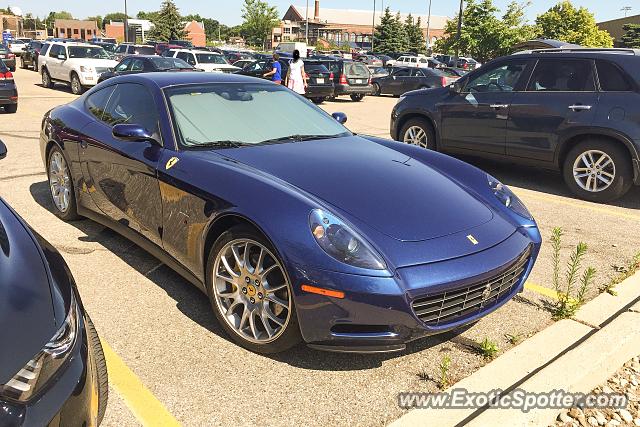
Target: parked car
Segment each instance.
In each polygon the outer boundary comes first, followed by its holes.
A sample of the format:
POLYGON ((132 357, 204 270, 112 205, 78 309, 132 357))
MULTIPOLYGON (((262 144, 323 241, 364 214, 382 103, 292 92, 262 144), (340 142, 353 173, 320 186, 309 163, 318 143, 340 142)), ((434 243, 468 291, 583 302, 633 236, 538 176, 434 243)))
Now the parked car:
POLYGON ((370 67, 375 67, 373 68, 382 67, 383 65, 383 61, 377 57, 372 55, 360 55, 357 60, 361 62, 370 67))
POLYGON ((392 65, 395 67, 406 67, 429 68, 435 68, 442 65, 439 61, 429 58, 422 56, 406 56, 406 55, 398 58, 392 65))
POLYGON ((240 345, 258 353, 284 352, 302 340, 315 349, 369 352, 404 350, 406 342, 469 324, 497 309, 521 291, 538 254, 541 238, 535 222, 519 199, 505 186, 481 170, 445 155, 378 138, 354 135, 343 126, 347 116, 335 112, 333 117, 281 86, 243 76, 206 73, 145 73, 119 77, 117 85, 100 85, 69 104, 54 108, 44 116, 40 144, 47 166, 58 153, 68 160, 60 167, 46 167, 53 183, 58 169, 69 176, 62 186, 70 197, 60 203, 58 186, 52 190, 56 215, 66 221, 82 215, 116 230, 180 273, 207 295, 221 327, 240 345))
POLYGON ((16 113, 18 106, 18 95, 17 86, 15 83, 14 78, 12 73, 2 60, 0 60, 0 107, 3 107, 5 113, 16 113))
POLYGON ((120 61, 125 57, 129 55, 154 55, 156 52, 155 47, 150 45, 128 44, 120 44, 116 49, 113 56, 113 60, 120 61))
POLYGON ((90 42, 95 45, 102 47, 105 51, 113 56, 117 55, 116 54, 116 50, 118 49, 118 45, 116 43, 106 42, 90 42))
POLYGON ((241 69, 229 64, 223 55, 204 50, 175 49, 166 53, 166 56, 181 59, 196 68, 211 72, 233 73, 241 69))
POLYGON ((460 57, 456 63, 456 67, 459 68, 467 70, 473 70, 480 67, 480 65, 477 61, 472 58, 460 57))
POLYGON ((63 42, 46 43, 46 51, 42 49, 38 59, 38 68, 41 74, 43 87, 52 88, 57 83, 69 84, 74 94, 82 94, 87 87, 93 86, 98 83, 99 76, 117 65, 117 61, 112 60, 110 55, 101 47, 85 43, 63 42))
POLYGON ((255 58, 251 55, 246 53, 236 52, 227 52, 223 54, 229 64, 234 65, 235 65, 235 62, 242 60, 255 60, 255 58))
POLYGON ((376 68, 371 71, 371 76, 373 80, 377 77, 381 77, 388 76, 391 72, 392 68, 390 67, 380 67, 376 68))
POLYGON ((391 134, 394 139, 450 153, 466 154, 560 170, 569 189, 580 198, 596 202, 606 202, 622 197, 633 184, 640 185, 640 125, 635 119, 640 99, 640 79, 636 71, 640 65, 640 58, 633 50, 577 49, 540 51, 497 59, 464 76, 448 88, 408 93, 394 108, 391 119, 391 134))
POLYGON ((463 76, 469 72, 462 69, 447 67, 437 69, 443 73, 446 78, 446 86, 453 83, 463 76))
POLYGON ((177 58, 168 58, 155 55, 135 55, 129 56, 124 59, 110 71, 101 74, 99 78, 99 83, 113 77, 124 75, 140 73, 153 72, 180 71, 196 71, 194 67, 182 60, 177 58))
POLYGON ((155 52, 157 55, 166 56, 167 54, 170 50, 183 49, 183 47, 179 45, 170 44, 165 42, 160 42, 156 44, 155 43, 154 49, 155 47, 155 52))
POLYGON ((27 44, 24 40, 18 39, 15 39, 7 41, 7 46, 10 51, 15 55, 18 56, 18 57, 22 55, 24 48, 26 48, 27 44))
POLYGON ((387 66, 389 61, 395 62, 395 59, 388 55, 383 55, 377 54, 379 55, 375 55, 383 62, 383 65, 381 66, 385 67, 387 66))
MULTIPOLYGON (((80 425, 98 426, 104 417, 108 398, 108 384, 107 369, 103 352, 96 330, 83 306, 73 278, 63 258, 55 248, 29 227, 5 201, 0 198, 0 269, 2 276, 0 287, 0 299, 2 306, 0 313, 0 340, 3 344, 0 349, 0 423, 4 426, 80 425)), ((0 140, 0 160, 7 155, 6 146, 0 140)), ((59 151, 52 159, 61 160, 59 151)))
POLYGON ((441 71, 434 69, 412 68, 394 68, 389 75, 380 77, 373 78, 374 95, 378 95, 389 94, 399 96, 412 90, 442 87, 447 85, 447 78, 441 71))
POLYGON ((246 66, 255 62, 257 60, 253 59, 242 59, 244 60, 239 60, 233 63, 234 66, 239 68, 242 69, 246 67, 246 66))
POLYGON ((341 50, 332 50, 331 53, 331 55, 337 57, 348 60, 352 60, 353 59, 353 55, 349 52, 341 50))
POLYGON ((455 67, 455 56, 451 55, 436 54, 438 55, 434 55, 434 58, 444 64, 448 67, 455 67))
POLYGON ((371 80, 371 74, 368 68, 364 64, 348 60, 336 59, 332 60, 317 60, 327 67, 334 77, 334 96, 349 95, 353 101, 359 102, 367 95, 372 95, 374 91, 371 80))
POLYGON ((305 71, 307 75, 307 79, 308 87, 305 96, 310 99, 316 104, 320 104, 329 98, 334 96, 335 91, 332 73, 321 63, 310 60, 306 60, 304 64, 305 71))
POLYGON ((169 43, 171 45, 175 45, 179 46, 183 48, 193 48, 194 46, 191 41, 187 40, 177 40, 173 39, 175 40, 169 40, 168 44, 169 43))
POLYGON ((16 58, 15 54, 10 51, 6 45, 0 44, 0 58, 9 69, 11 71, 15 72, 16 68, 16 58))
POLYGON ((34 40, 28 43, 23 53, 20 58, 21 68, 26 69, 31 68, 35 71, 37 71, 37 59, 44 42, 34 40))

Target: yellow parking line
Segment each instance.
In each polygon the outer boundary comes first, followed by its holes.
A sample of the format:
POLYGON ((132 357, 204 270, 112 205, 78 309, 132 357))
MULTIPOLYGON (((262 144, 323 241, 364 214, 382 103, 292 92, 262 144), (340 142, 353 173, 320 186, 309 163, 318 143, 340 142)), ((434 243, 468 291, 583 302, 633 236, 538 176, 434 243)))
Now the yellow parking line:
POLYGON ((537 293, 554 299, 558 299, 558 295, 557 292, 552 289, 541 286, 531 282, 527 281, 525 284, 525 289, 532 291, 537 293))
POLYGON ((123 361, 113 350, 106 341, 102 340, 101 341, 107 365, 109 378, 109 382, 123 399, 125 403, 140 422, 145 426, 180 426, 180 424, 169 412, 165 407, 144 385, 140 380, 126 365, 123 361))
POLYGON ((516 193, 524 194, 523 199, 528 197, 543 201, 549 201, 569 206, 576 207, 583 209, 587 209, 592 211, 601 213, 612 216, 616 216, 622 218, 640 221, 640 216, 619 211, 613 207, 601 206, 596 206, 586 203, 561 199, 557 197, 539 194, 529 190, 520 189, 516 189, 516 193))

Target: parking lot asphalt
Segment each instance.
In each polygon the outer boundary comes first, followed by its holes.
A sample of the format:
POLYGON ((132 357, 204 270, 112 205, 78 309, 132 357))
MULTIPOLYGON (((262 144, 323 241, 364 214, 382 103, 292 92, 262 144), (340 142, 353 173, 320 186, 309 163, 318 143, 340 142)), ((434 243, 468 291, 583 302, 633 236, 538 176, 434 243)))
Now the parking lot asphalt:
MULTIPOLYGON (((403 415, 396 403, 396 394, 402 391, 435 391, 438 366, 446 354, 451 358, 450 377, 454 381, 465 377, 487 362, 472 350, 473 343, 488 337, 504 351, 511 347, 504 334, 529 336, 551 324, 551 314, 540 305, 547 298, 531 289, 464 332, 428 338, 411 343, 403 353, 380 355, 346 355, 319 352, 300 346, 287 353, 269 357, 253 354, 231 343, 217 324, 205 296, 164 265, 127 240, 88 219, 66 224, 53 215, 38 145, 39 128, 43 114, 52 107, 75 99, 67 88, 46 89, 39 86, 39 74, 19 69, 15 74, 20 94, 18 114, 0 114, 0 138, 8 145, 9 155, 0 164, 0 193, 30 225, 61 251, 74 275, 84 303, 103 341, 113 353, 108 361, 111 378, 110 400, 103 426, 157 425, 176 421, 184 425, 382 425, 403 415)), ((597 284, 605 283, 614 272, 612 265, 620 265, 640 250, 640 189, 635 188, 622 200, 608 206, 585 202, 569 197, 558 173, 467 159, 510 185, 529 207, 539 224, 545 239, 554 226, 562 226, 566 233, 563 244, 565 252, 582 240, 590 246, 584 265, 592 265, 598 269, 597 284)), ((343 111, 349 116, 348 127, 355 132, 387 137, 390 111, 397 99, 367 97, 361 104, 342 99, 322 105, 328 112, 343 111)), ((551 288, 551 255, 547 242, 530 279, 533 284, 551 288)))

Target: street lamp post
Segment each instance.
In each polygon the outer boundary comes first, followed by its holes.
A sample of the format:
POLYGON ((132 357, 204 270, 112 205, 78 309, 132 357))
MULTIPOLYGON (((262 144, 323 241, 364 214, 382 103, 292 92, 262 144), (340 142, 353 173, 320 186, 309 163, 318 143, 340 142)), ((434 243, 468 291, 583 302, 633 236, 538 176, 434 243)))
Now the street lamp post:
POLYGON ((124 11, 125 15, 124 28, 124 41, 127 42, 128 42, 128 19, 127 4, 127 0, 124 0, 124 11))
POLYGON ((375 26, 375 22, 376 4, 376 0, 374 0, 373 3, 373 17, 372 24, 371 43, 371 51, 373 54, 374 48, 374 42, 375 26))
POLYGON ((307 46, 309 42, 308 32, 309 34, 309 0, 307 0, 306 3, 306 20, 305 39, 307 46))
POLYGON ((456 66, 458 61, 459 55, 459 51, 461 38, 462 20, 463 10, 464 4, 463 6, 464 0, 460 0, 459 14, 458 18, 457 37, 456 47, 455 54, 455 62, 454 66, 456 66))
POLYGON ((427 24, 426 39, 427 37, 426 44, 427 50, 427 54, 429 54, 430 42, 430 28, 431 12, 432 0, 429 0, 428 13, 427 24))

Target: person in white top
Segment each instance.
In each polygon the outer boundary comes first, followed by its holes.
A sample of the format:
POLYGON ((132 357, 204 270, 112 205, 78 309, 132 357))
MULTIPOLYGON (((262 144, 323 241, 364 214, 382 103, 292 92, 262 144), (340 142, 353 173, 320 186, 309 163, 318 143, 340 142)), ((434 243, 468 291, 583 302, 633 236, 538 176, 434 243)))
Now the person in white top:
POLYGON ((300 54, 299 50, 294 50, 293 55, 293 61, 291 62, 287 73, 286 82, 287 87, 292 90, 299 94, 304 95, 308 86, 306 74, 304 68, 304 62, 300 58, 300 54))

